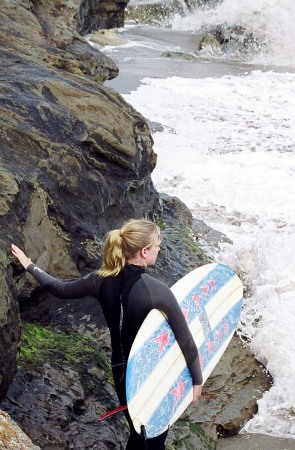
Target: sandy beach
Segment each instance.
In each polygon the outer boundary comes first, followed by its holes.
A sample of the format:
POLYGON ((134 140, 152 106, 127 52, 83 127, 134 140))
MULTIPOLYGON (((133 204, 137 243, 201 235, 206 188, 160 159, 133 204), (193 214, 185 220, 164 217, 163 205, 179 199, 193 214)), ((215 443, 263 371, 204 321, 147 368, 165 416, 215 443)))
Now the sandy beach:
POLYGON ((279 438, 265 435, 255 434, 241 434, 236 436, 228 438, 220 439, 218 440, 217 449, 220 450, 253 450, 257 449, 262 450, 295 450, 295 439, 279 438))

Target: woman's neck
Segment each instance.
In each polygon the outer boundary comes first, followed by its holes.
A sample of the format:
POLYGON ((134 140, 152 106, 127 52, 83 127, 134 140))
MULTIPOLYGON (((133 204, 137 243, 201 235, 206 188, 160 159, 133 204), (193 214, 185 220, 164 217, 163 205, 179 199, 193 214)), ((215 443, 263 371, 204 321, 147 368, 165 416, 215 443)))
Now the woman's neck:
POLYGON ((147 265, 145 260, 143 259, 132 258, 127 261, 127 264, 130 264, 142 267, 146 267, 147 265))
POLYGON ((147 262, 145 258, 142 255, 140 251, 138 251, 136 255, 133 257, 128 259, 127 262, 127 263, 140 266, 142 267, 146 267, 147 266, 147 262))

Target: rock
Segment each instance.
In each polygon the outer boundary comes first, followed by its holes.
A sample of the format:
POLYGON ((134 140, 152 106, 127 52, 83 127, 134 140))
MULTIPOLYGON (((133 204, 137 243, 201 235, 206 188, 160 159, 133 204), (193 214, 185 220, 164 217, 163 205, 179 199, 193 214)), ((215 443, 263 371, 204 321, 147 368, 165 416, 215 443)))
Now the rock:
POLYGON ((199 44, 199 50, 209 49, 207 48, 209 47, 213 50, 214 54, 219 52, 220 50, 221 52, 221 45, 219 41, 214 35, 208 34, 204 36, 203 36, 199 44))
POLYGON ((165 51, 167 52, 163 52, 161 56, 164 57, 169 58, 182 59, 189 60, 193 60, 197 57, 194 55, 189 53, 181 52, 165 51))
MULTIPOLYGON (((0 167, 1 191, 0 214, 0 262, 1 278, 0 337, 1 341, 0 398, 4 395, 15 372, 20 333, 18 308, 13 278, 21 295, 25 298, 29 296, 33 286, 24 276, 24 271, 15 263, 10 254, 11 243, 15 242, 26 250, 32 258, 54 273, 68 278, 97 265, 99 243, 105 233, 115 222, 134 215, 141 216, 157 209, 158 197, 149 178, 156 160, 148 127, 143 117, 138 113, 117 94, 106 89, 99 83, 94 81, 95 76, 85 74, 82 69, 75 73, 75 67, 80 67, 78 61, 69 68, 69 54, 47 42, 54 38, 44 35, 45 23, 40 24, 31 3, 12 2, 4 1, 1 5, 0 16, 1 38, 1 104, 0 127, 1 158, 0 167), (141 192, 140 199, 136 198, 136 192, 141 192)), ((107 68, 98 66, 96 72, 105 73, 107 68)), ((38 12, 44 18, 39 5, 38 12)))
POLYGON ((261 398, 264 392, 270 388, 272 380, 261 364, 256 361, 253 362, 253 357, 248 348, 236 334, 231 341, 227 350, 205 384, 203 395, 199 404, 196 408, 192 405, 190 413, 190 419, 196 418, 200 423, 210 425, 218 436, 224 437, 237 434, 245 424, 257 411, 257 399, 261 398))
POLYGON ((118 31, 119 30, 110 29, 112 30, 99 30, 91 34, 89 42, 91 43, 98 44, 101 46, 116 46, 126 44, 128 41, 122 37, 118 31))
POLYGON ((204 221, 200 220, 194 220, 192 227, 193 232, 202 246, 206 248, 208 254, 213 253, 215 251, 220 249, 220 245, 224 243, 228 243, 232 244, 232 241, 226 236, 222 233, 209 227, 204 221))
POLYGON ((159 24, 164 23, 174 16, 177 13, 183 14, 190 9, 185 3, 180 0, 171 0, 173 1, 165 0, 160 1, 147 2, 149 1, 138 4, 129 4, 126 9, 126 14, 125 16, 126 20, 132 20, 141 23, 156 25, 159 24))
POLYGON ((42 30, 42 34, 46 40, 52 43, 59 48, 65 48, 72 42, 75 37, 80 37, 76 31, 77 25, 77 13, 78 15, 80 0, 73 0, 69 1, 63 0, 49 2, 45 0, 40 0, 37 2, 31 2, 33 3, 30 10, 37 19, 42 30))
POLYGON ((0 406, 11 414, 33 441, 43 449, 50 449, 61 450, 67 448, 69 443, 73 449, 106 450, 124 448, 123 442, 126 438, 126 432, 120 415, 114 416, 110 421, 98 422, 98 417, 105 412, 117 407, 117 399, 110 375, 110 365, 105 356, 104 347, 109 340, 103 335, 96 340, 74 333, 64 333, 36 325, 27 325, 25 329, 23 349, 21 353, 19 369, 13 383, 8 391, 7 398, 0 406))
POLYGON ((213 53, 233 53, 237 52, 242 53, 251 52, 255 52, 259 50, 263 44, 257 36, 254 36, 253 32, 249 32, 243 25, 231 26, 226 25, 220 25, 215 28, 208 31, 201 40, 199 46, 199 50, 207 50, 209 47, 213 53))
POLYGON ((151 274, 159 278, 168 285, 171 286, 178 280, 191 270, 199 266, 207 263, 211 261, 209 256, 205 253, 192 231, 193 221, 192 215, 184 203, 175 197, 170 197, 162 193, 160 197, 163 210, 162 218, 157 222, 161 228, 161 232, 163 236, 163 241, 161 245, 161 251, 159 254, 156 265, 150 269, 151 274))
POLYGON ((169 26, 169 21, 177 14, 184 16, 186 15, 195 9, 207 3, 213 6, 216 3, 221 0, 148 0, 137 2, 136 1, 128 3, 126 10, 125 19, 135 21, 138 23, 157 25, 165 23, 169 26))
POLYGON ((81 0, 80 4, 78 29, 81 34, 87 34, 100 29, 118 28, 124 26, 125 9, 129 1, 130 0, 81 0))
POLYGON ((17 300, 16 297, 16 290, 12 278, 12 272, 8 265, 9 264, 9 260, 7 256, 7 246, 1 238, 0 243, 0 290, 1 294, 0 303, 0 401, 4 396, 15 374, 16 368, 16 362, 19 349, 20 339, 20 318, 17 300))
POLYGON ((0 38, 2 66, 8 71, 14 68, 14 65, 31 69, 43 66, 48 70, 52 67, 68 71, 81 76, 89 76, 96 80, 112 79, 118 75, 118 68, 112 60, 104 55, 98 50, 92 48, 86 40, 76 30, 77 24, 75 20, 80 0, 53 2, 42 1, 33 7, 30 2, 24 3, 20 0, 11 3, 7 0, 2 0, 0 14, 1 34, 0 38))
POLYGON ((34 445, 30 439, 20 429, 14 421, 12 421, 8 414, 0 410, 0 446, 1 450, 41 450, 39 446, 34 445))

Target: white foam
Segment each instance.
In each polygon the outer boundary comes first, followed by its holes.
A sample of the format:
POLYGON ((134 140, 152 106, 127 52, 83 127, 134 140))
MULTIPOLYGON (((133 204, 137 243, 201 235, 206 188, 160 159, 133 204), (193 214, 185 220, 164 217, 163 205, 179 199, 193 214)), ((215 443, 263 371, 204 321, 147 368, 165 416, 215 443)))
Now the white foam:
POLYGON ((227 76, 222 78, 188 79, 172 77, 165 80, 155 79, 145 79, 137 91, 125 96, 126 100, 150 120, 160 122, 166 126, 163 132, 154 133, 154 148, 158 156, 158 163, 152 178, 158 190, 179 197, 189 206, 196 218, 201 219, 233 239, 234 245, 225 245, 216 256, 218 260, 245 272, 252 289, 251 297, 246 300, 242 315, 241 332, 251 339, 251 347, 257 358, 266 365, 274 379, 274 385, 259 403, 259 412, 247 425, 248 431, 291 437, 295 437, 294 413, 295 391, 294 301, 295 297, 295 181, 294 137, 295 115, 295 74, 254 71, 242 77, 227 76))

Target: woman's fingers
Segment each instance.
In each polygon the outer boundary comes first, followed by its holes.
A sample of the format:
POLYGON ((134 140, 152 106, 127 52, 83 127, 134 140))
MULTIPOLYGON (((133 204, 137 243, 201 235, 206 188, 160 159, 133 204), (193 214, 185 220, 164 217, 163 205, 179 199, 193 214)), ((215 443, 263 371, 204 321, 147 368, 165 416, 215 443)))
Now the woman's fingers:
POLYGON ((12 254, 16 257, 23 266, 26 269, 31 262, 32 262, 30 258, 27 257, 21 249, 14 244, 12 244, 11 247, 12 254))

